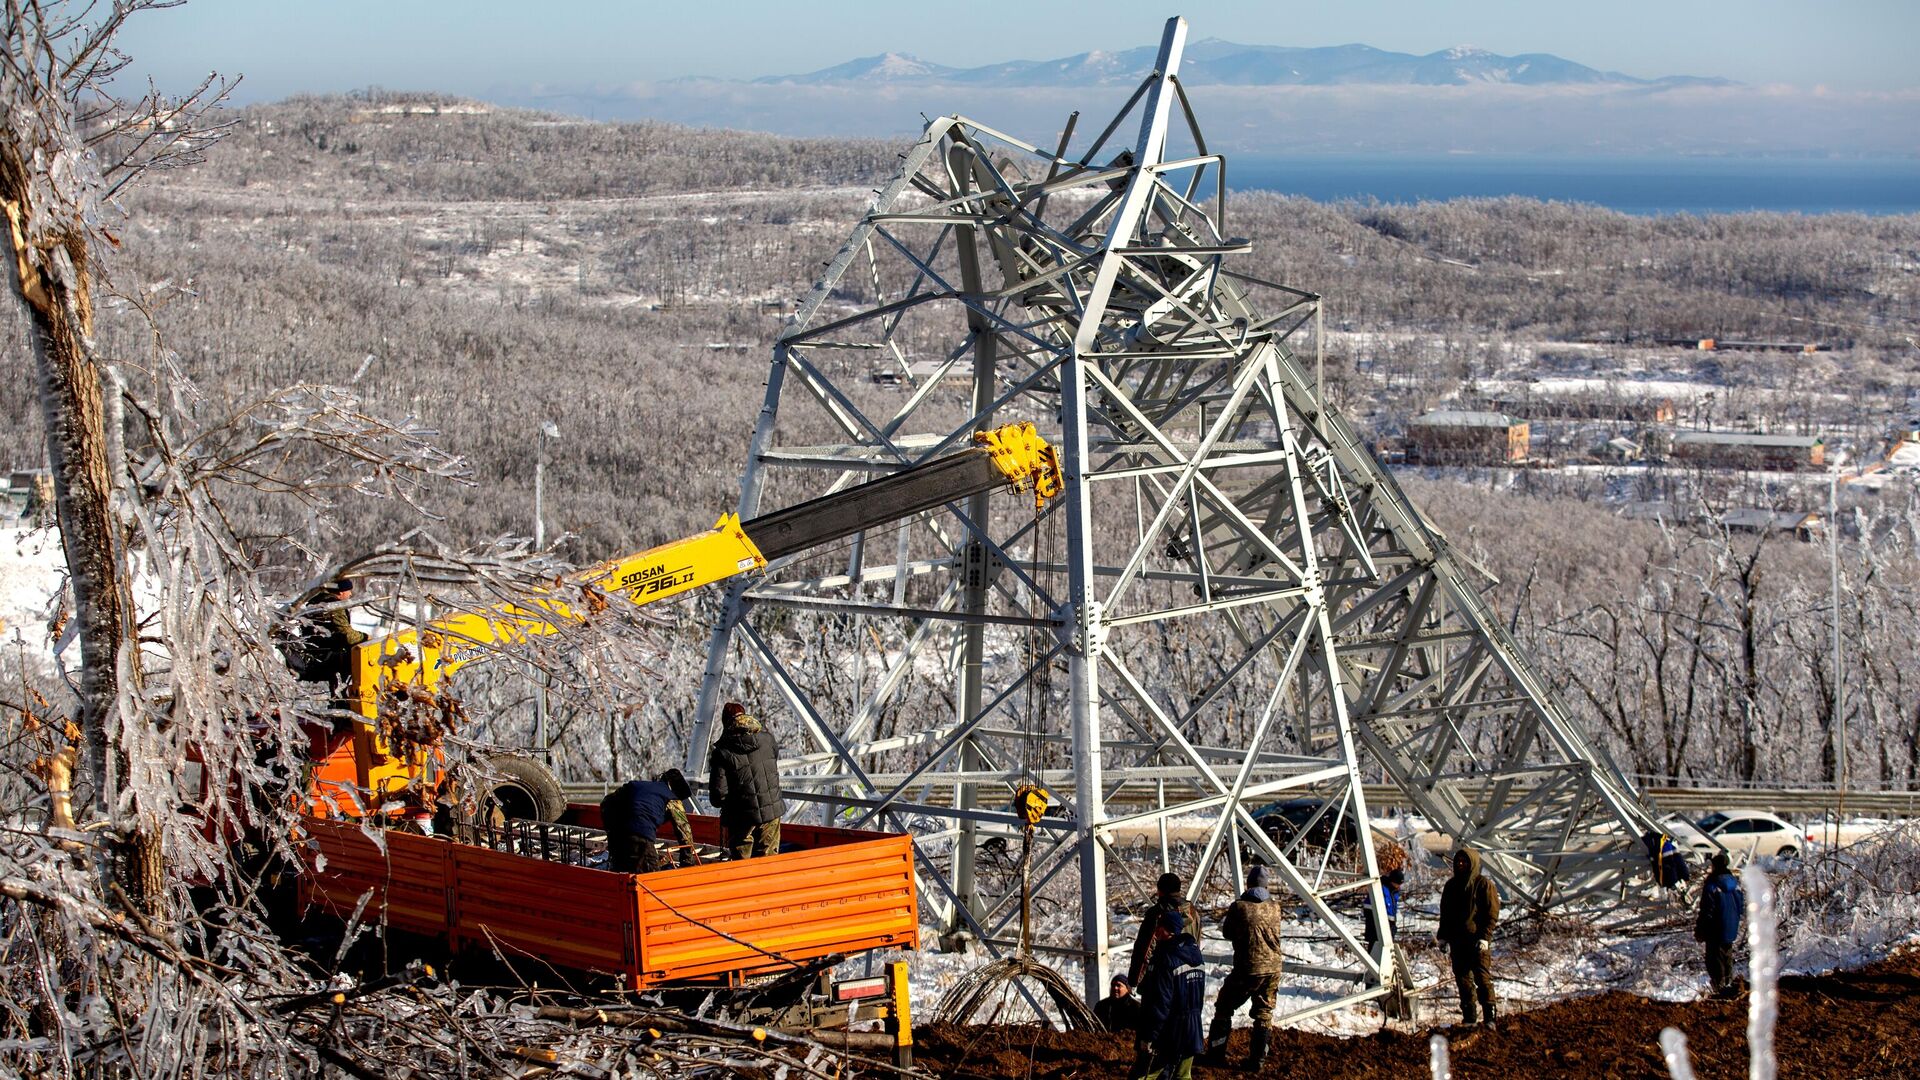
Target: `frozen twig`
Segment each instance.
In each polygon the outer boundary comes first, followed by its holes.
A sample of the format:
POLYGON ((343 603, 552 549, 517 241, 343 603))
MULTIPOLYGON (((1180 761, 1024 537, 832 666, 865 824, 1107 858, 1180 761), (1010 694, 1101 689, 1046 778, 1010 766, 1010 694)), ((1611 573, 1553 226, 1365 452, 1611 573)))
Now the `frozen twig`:
POLYGON ((1748 1034, 1750 1049, 1750 1080, 1774 1080, 1776 1072, 1773 1041, 1777 1012, 1777 982, 1779 962, 1774 888, 1766 874, 1754 863, 1749 863, 1741 874, 1747 898, 1747 921, 1751 956, 1748 1034))
POLYGON ((1660 1041, 1664 1060, 1672 1080, 1695 1080, 1695 1075, 1690 1062, 1685 1034, 1676 1027, 1667 1027, 1661 1032, 1660 1041))

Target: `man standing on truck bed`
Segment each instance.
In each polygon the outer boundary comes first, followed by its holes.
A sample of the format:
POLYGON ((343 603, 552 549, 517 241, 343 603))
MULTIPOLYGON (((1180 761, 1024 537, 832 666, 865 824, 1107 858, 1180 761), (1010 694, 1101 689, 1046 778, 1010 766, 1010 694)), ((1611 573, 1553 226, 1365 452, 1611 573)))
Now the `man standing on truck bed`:
MULTIPOLYGON (((351 649, 367 640, 367 634, 353 628, 346 605, 353 599, 354 582, 342 576, 322 584, 304 600, 298 617, 301 625, 298 639, 288 646, 288 658, 297 678, 303 681, 326 683, 334 695, 341 694, 351 678, 351 649)), ((349 703, 336 695, 332 708, 345 709, 349 703)))
POLYGON ((727 702, 722 711, 723 730, 710 753, 710 784, 708 797, 720 817, 726 845, 735 860, 779 853, 780 824, 786 808, 780 794, 777 747, 771 734, 737 702, 727 702))
POLYGON ((654 841, 662 822, 671 817, 681 849, 680 865, 690 865, 694 857, 692 832, 684 808, 685 801, 691 798, 691 787, 678 769, 668 769, 655 781, 631 780, 607 795, 600 804, 603 826, 608 835, 609 869, 617 873, 648 873, 664 868, 654 841))

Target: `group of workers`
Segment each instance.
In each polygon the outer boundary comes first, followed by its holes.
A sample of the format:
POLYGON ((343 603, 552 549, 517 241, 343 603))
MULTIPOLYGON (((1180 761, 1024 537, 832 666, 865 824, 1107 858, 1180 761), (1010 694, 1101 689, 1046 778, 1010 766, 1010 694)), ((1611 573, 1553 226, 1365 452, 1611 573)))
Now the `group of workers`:
MULTIPOLYGON (((1186 1080, 1203 1052, 1209 1065, 1224 1066, 1234 1014, 1249 1004, 1253 1025, 1245 1069, 1262 1069, 1269 1051, 1271 1023, 1282 973, 1284 907, 1270 892, 1268 868, 1256 865, 1247 872, 1245 888, 1223 913, 1218 932, 1232 946, 1232 961, 1203 1034, 1205 971, 1198 945, 1199 911, 1182 895, 1182 878, 1173 872, 1161 875, 1133 948, 1129 972, 1112 977, 1109 996, 1094 1006, 1095 1017, 1110 1030, 1135 1032, 1135 1058, 1129 1077, 1138 1080, 1157 1075, 1170 1080, 1186 1080)), ((1481 873, 1478 853, 1462 849, 1454 858, 1454 873, 1442 893, 1438 939, 1450 950, 1466 1024, 1476 1024, 1482 1009, 1490 1027, 1494 1014, 1489 965, 1491 933, 1499 913, 1499 897, 1490 879, 1481 873)), ((1404 873, 1396 868, 1382 878, 1382 897, 1389 928, 1396 924, 1404 873)), ((1378 939, 1369 911, 1367 938, 1370 949, 1378 939)))
MULTIPOLYGON (((1253 1027, 1246 1067, 1253 1071, 1263 1067, 1268 1053, 1271 1021, 1281 979, 1284 911, 1269 891, 1269 870, 1257 865, 1247 873, 1245 890, 1229 905, 1220 922, 1220 934, 1232 947, 1232 964, 1218 994, 1210 1022, 1202 1033, 1205 976, 1197 941, 1200 925, 1198 911, 1182 895, 1182 880, 1176 873, 1163 874, 1156 884, 1156 897, 1143 916, 1142 930, 1134 945, 1129 972, 1112 979, 1111 996, 1095 1006, 1096 1017, 1109 1029, 1135 1031, 1135 1061, 1130 1076, 1137 1080, 1156 1074, 1173 1078, 1189 1078, 1195 1059, 1204 1051, 1209 1064, 1224 1066, 1233 1017, 1241 1007, 1250 1005, 1253 1027)), ((1396 915, 1402 875, 1397 871, 1382 882, 1389 919, 1396 915)))
MULTIPOLYGON (((1162 874, 1132 950, 1129 972, 1111 979, 1110 996, 1094 1006, 1095 1017, 1109 1030, 1136 1032, 1133 1080, 1154 1074, 1185 1080, 1203 1049, 1211 1064, 1224 1064, 1233 1015, 1250 1002, 1253 1025, 1246 1067, 1258 1070, 1265 1062, 1282 966, 1282 907, 1270 896, 1266 867, 1256 865, 1247 874, 1246 887, 1221 918, 1220 933, 1232 946, 1233 959, 1203 1038, 1201 1020, 1206 975, 1198 945, 1200 913, 1184 896, 1178 874, 1162 874)), ((771 733, 737 701, 722 709, 722 730, 709 753, 709 799, 719 817, 729 857, 741 860, 778 853, 785 803, 781 796, 777 746, 771 733)), ((1490 967, 1492 933, 1501 911, 1498 890, 1482 870, 1480 853, 1464 847, 1452 856, 1452 874, 1442 889, 1436 942, 1449 953, 1464 1025, 1495 1027, 1495 1005, 1490 967)), ((686 810, 693 790, 679 769, 668 769, 652 781, 631 780, 608 794, 600 805, 611 871, 646 874, 666 867, 655 840, 663 823, 673 823, 675 866, 695 865, 700 858, 686 810)), ((1744 895, 1725 852, 1715 853, 1699 902, 1694 935, 1703 944, 1711 992, 1722 997, 1735 991, 1732 951, 1744 917, 1744 895)), ((353 594, 350 578, 321 585, 309 599, 307 651, 295 669, 302 679, 329 683, 337 694, 348 679, 347 657, 365 635, 352 628, 345 609, 353 594)), ((1685 865, 1667 845, 1651 845, 1662 887, 1675 888, 1685 881, 1685 865)), ((1381 879, 1386 921, 1395 935, 1404 871, 1396 867, 1381 879)), ((1364 922, 1367 948, 1379 943, 1369 897, 1364 922)))
MULTIPOLYGON (((738 702, 728 702, 722 710, 722 730, 711 749, 708 798, 720 818, 724 847, 732 859, 748 859, 780 852, 781 820, 787 809, 780 793, 777 746, 771 733, 738 702)), ((611 791, 601 802, 602 825, 608 835, 609 869, 623 873, 646 873, 665 868, 654 839, 663 823, 672 821, 677 866, 695 865, 700 859, 685 808, 693 793, 681 771, 671 768, 652 781, 632 780, 611 791)))
POLYGON ((1183 1080, 1191 1076, 1194 1062, 1204 1049, 1211 1064, 1223 1063, 1233 1015, 1250 1001, 1254 1025, 1248 1069, 1259 1069, 1265 1062, 1272 1013, 1282 970, 1283 908, 1268 891, 1268 870, 1256 865, 1247 873, 1246 888, 1227 909, 1220 922, 1220 934, 1232 945, 1233 963, 1216 1000, 1211 1023, 1202 1031, 1206 974, 1198 943, 1201 926, 1198 910, 1183 896, 1181 876, 1168 872, 1156 882, 1156 895, 1144 914, 1127 973, 1113 976, 1110 996, 1095 1005, 1095 1016, 1110 1030, 1135 1032, 1135 1060, 1129 1075, 1135 1080, 1155 1075, 1183 1080))
MULTIPOLYGON (((1223 1066, 1234 1013, 1250 1001, 1253 1026, 1245 1068, 1256 1071, 1266 1063, 1271 1024, 1282 968, 1282 907, 1269 894, 1267 868, 1257 865, 1248 872, 1245 889, 1220 918, 1220 935, 1232 945, 1232 965, 1221 987, 1203 1040, 1201 1022, 1206 977, 1197 939, 1200 929, 1198 910, 1182 895, 1182 879, 1175 873, 1162 874, 1134 945, 1129 972, 1112 977, 1109 996, 1094 1006, 1095 1017, 1109 1030, 1135 1032, 1135 1058, 1130 1080, 1157 1075, 1168 1080, 1186 1080, 1203 1051, 1208 1065, 1223 1066)), ((1464 1026, 1495 1028, 1490 942, 1502 908, 1499 894, 1477 851, 1464 847, 1453 854, 1452 872, 1441 893, 1435 942, 1448 951, 1464 1026)), ((1723 998, 1736 992, 1732 952, 1743 923, 1745 898, 1725 852, 1718 852, 1701 891, 1694 936, 1702 943, 1712 995, 1723 998)), ((1389 931, 1395 933, 1404 872, 1397 868, 1382 877, 1382 895, 1389 931)), ((1370 949, 1379 940, 1369 911, 1366 940, 1370 949)))

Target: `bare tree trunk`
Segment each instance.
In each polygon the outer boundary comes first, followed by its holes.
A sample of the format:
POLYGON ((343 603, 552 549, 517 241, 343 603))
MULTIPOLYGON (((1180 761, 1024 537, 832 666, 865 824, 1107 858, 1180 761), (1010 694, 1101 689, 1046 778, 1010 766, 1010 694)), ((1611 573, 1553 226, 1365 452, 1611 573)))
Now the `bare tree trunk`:
POLYGON ((132 609, 125 546, 112 514, 113 471, 99 369, 92 355, 93 308, 87 242, 78 222, 58 234, 55 243, 37 247, 27 242, 26 229, 33 189, 17 143, 0 147, 0 204, 4 204, 13 252, 13 284, 29 315, 60 530, 73 593, 81 652, 79 723, 82 733, 81 772, 90 782, 93 798, 117 826, 112 874, 131 902, 145 913, 158 914, 164 898, 160 833, 136 806, 123 805, 118 789, 127 772, 120 708, 121 693, 137 693, 140 675, 132 635, 132 609))

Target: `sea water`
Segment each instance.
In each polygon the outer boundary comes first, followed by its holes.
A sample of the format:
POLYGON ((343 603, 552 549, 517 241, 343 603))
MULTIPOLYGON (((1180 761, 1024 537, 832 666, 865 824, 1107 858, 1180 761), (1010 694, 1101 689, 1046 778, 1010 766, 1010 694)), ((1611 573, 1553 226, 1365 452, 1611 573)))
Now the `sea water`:
POLYGON ((1397 203, 1511 195, 1597 205, 1632 214, 1725 213, 1759 210, 1810 214, 1847 212, 1877 215, 1920 213, 1920 158, 1842 159, 1714 157, 1561 157, 1490 155, 1297 155, 1244 153, 1228 155, 1227 186, 1236 191, 1269 190, 1327 201, 1350 199, 1397 203))

